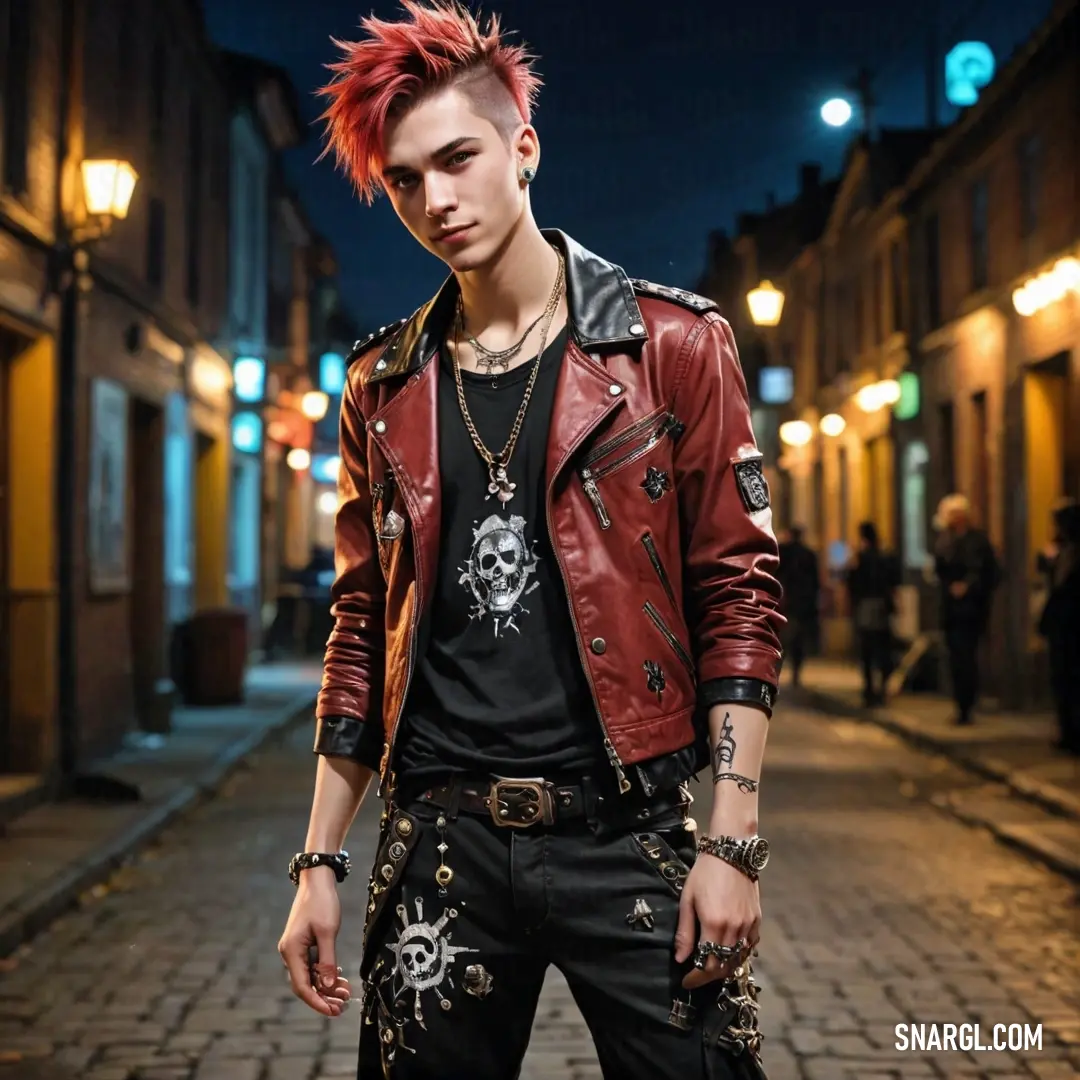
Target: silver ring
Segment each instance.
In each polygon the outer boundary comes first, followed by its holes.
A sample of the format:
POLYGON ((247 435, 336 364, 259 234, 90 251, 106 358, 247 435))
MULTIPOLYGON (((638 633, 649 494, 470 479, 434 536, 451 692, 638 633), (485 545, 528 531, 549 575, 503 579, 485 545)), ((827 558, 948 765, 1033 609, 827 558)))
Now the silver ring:
POLYGON ((734 945, 727 946, 708 941, 700 942, 694 953, 693 963, 694 967, 702 971, 705 967, 709 956, 713 956, 722 961, 740 958, 746 949, 746 941, 740 938, 734 945))

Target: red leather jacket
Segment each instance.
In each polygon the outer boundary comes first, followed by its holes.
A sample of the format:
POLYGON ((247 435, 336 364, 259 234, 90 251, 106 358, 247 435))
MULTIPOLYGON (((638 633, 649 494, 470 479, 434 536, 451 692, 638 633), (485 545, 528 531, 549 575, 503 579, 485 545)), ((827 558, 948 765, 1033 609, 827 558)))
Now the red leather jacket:
MULTIPOLYGON (((744 702, 771 711, 780 668, 778 555, 744 381, 731 331, 710 300, 636 280, 555 230, 544 234, 565 253, 571 333, 559 377, 547 452, 548 525, 572 616, 580 658, 592 690, 608 756, 624 791, 627 767, 686 747, 703 737, 694 720, 715 703, 744 702)), ((440 482, 436 420, 438 363, 432 362, 457 300, 453 276, 435 298, 408 319, 356 344, 343 395, 340 428, 342 462, 336 535, 335 627, 328 641, 317 711, 316 752, 360 757, 358 746, 379 738, 382 789, 393 774, 395 740, 415 663, 417 628, 436 573, 440 527, 440 482)))

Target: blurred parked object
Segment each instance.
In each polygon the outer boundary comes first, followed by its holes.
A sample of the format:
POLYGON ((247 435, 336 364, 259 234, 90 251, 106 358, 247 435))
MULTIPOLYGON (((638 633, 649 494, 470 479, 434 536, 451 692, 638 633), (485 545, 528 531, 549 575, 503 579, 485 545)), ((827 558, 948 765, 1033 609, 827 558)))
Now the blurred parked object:
POLYGON ((225 705, 242 703, 244 695, 243 689, 247 655, 247 614, 243 609, 218 608, 199 612, 180 627, 179 634, 179 682, 185 703, 189 705, 225 705))

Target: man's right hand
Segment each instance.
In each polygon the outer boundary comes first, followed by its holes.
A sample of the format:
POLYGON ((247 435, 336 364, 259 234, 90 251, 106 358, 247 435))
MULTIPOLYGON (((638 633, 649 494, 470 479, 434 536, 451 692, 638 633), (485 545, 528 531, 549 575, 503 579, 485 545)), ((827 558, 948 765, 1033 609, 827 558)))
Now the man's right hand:
POLYGON ((277 948, 285 964, 293 993, 315 1011, 330 1017, 340 1016, 351 997, 349 981, 341 976, 335 957, 336 938, 340 927, 341 912, 334 874, 330 867, 313 867, 302 872, 293 905, 284 931, 277 948), (317 963, 309 962, 309 948, 317 957, 317 963))

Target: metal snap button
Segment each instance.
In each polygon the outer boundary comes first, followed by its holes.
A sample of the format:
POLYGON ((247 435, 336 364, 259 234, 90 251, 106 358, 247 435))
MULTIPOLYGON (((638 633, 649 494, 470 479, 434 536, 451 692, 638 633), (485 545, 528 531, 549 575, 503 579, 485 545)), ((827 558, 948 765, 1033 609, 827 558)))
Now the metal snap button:
POLYGON ((375 422, 374 427, 375 431, 380 434, 384 433, 386 429, 386 423, 381 420, 375 422))
POLYGON ((645 329, 641 323, 634 323, 629 326, 629 331, 631 334, 639 336, 645 334, 645 329))
POLYGON ((596 637, 591 642, 590 647, 595 654, 600 655, 606 652, 607 644, 605 640, 601 637, 596 637))
POLYGON ((380 371, 384 370, 387 366, 387 361, 381 357, 377 362, 375 366, 375 370, 380 371))
POLYGON ((622 391, 622 387, 616 384, 611 384, 609 387, 609 393, 613 396, 618 396, 622 391))

